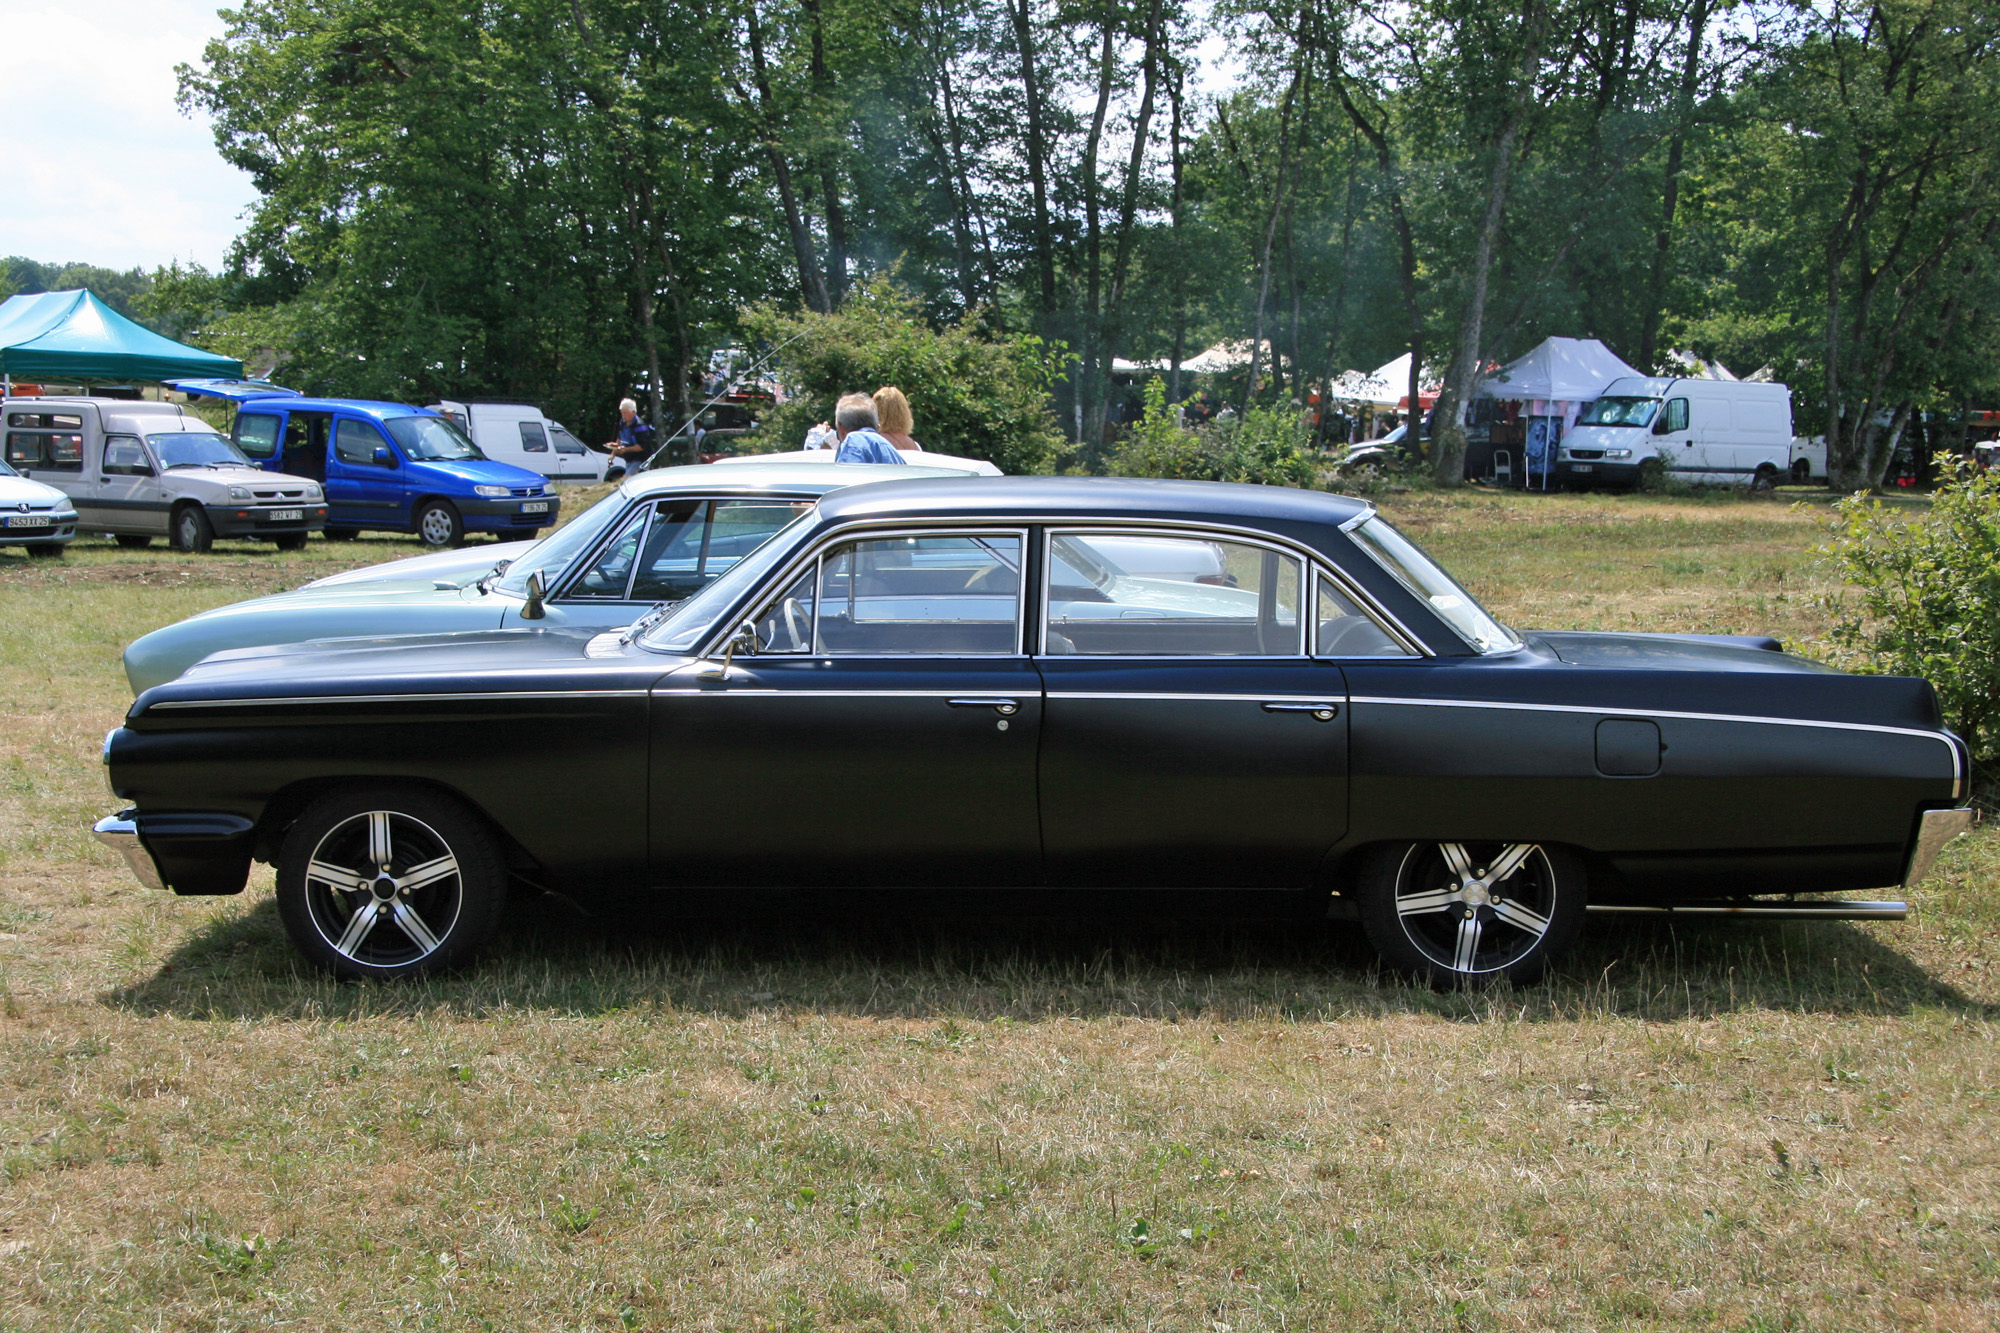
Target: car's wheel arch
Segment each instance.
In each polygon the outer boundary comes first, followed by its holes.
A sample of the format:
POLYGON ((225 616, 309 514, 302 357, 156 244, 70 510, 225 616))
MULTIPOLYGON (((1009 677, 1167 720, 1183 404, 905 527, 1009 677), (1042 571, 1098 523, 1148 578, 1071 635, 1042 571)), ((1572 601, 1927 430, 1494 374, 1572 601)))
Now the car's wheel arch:
POLYGON ((543 874, 539 862, 480 803, 452 784, 434 779, 395 774, 377 776, 357 775, 303 779, 281 788, 268 799, 257 822, 253 853, 254 860, 275 865, 289 830, 308 810, 325 799, 359 792, 420 792, 450 800, 469 812, 494 840, 509 874, 535 880, 543 874))
POLYGON ((446 505, 463 520, 463 511, 458 498, 446 493, 426 492, 413 497, 410 508, 410 531, 417 532, 417 518, 427 506, 436 503, 446 505))

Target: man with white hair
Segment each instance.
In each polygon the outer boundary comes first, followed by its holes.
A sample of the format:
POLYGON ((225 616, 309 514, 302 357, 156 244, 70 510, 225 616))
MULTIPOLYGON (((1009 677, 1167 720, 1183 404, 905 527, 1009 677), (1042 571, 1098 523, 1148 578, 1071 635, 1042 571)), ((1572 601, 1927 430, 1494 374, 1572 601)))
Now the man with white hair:
POLYGON ((655 431, 651 425, 638 417, 636 401, 628 397, 619 402, 620 423, 617 438, 605 445, 606 451, 614 458, 623 462, 628 473, 636 472, 653 452, 655 431))
POLYGON ((840 398, 836 407, 834 426, 839 441, 834 460, 839 463, 868 463, 905 464, 904 456, 889 439, 880 433, 877 410, 871 396, 864 393, 850 393, 840 398))

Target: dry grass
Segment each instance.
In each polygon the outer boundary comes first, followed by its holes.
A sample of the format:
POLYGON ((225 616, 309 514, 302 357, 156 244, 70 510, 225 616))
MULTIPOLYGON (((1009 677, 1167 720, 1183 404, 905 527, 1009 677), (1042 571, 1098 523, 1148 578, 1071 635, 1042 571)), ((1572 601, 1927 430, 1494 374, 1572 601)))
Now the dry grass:
MULTIPOLYGON (((109 806, 94 751, 126 701, 115 650, 134 634, 202 607, 411 546, 190 560, 88 547, 55 570, 0 556, 0 1319, 6 1329, 349 1327, 480 1329, 1316 1328, 1993 1328, 2000 1313, 1998 838, 1984 833, 1951 849, 1909 923, 1594 927, 1558 977, 1536 990, 1468 999, 1383 981, 1354 933, 1226 904, 1125 899, 1058 916, 1044 902, 757 899, 595 919, 551 903, 520 902, 487 962, 458 977, 414 987, 336 986, 301 972, 264 895, 189 901, 140 891, 80 831, 109 806)), ((1769 502, 1415 495, 1384 504, 1515 624, 1813 632, 1812 517, 1769 502)))

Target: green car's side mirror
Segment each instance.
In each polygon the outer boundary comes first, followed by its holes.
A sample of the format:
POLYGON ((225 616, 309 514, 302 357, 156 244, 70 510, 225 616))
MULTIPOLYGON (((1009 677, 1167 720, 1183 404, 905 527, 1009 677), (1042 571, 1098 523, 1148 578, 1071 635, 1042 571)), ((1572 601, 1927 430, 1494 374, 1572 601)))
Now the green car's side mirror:
POLYGON ((540 570, 529 573, 526 583, 526 602, 520 614, 521 620, 537 620, 545 618, 545 590, 540 570))
POLYGON ((734 654, 741 652, 746 656, 755 654, 758 648, 756 627, 753 622, 745 621, 738 627, 725 644, 721 663, 703 669, 697 673, 697 678, 711 680, 727 680, 734 654))

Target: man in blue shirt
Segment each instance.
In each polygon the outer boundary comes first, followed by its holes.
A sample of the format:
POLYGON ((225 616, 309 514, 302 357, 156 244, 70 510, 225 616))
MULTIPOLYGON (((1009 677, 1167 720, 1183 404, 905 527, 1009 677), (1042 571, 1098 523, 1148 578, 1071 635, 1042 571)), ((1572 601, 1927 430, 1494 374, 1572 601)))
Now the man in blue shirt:
POLYGON ((862 393, 852 393, 841 397, 836 408, 834 424, 839 441, 834 460, 838 463, 865 463, 902 464, 906 461, 895 445, 879 432, 879 420, 872 397, 862 393))
POLYGON ((636 472, 653 452, 656 432, 650 424, 638 417, 636 401, 626 397, 619 403, 620 423, 617 438, 606 445, 606 450, 617 460, 624 463, 628 473, 636 472))

